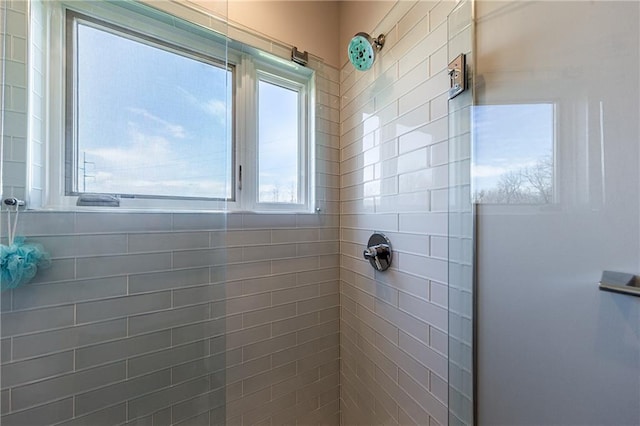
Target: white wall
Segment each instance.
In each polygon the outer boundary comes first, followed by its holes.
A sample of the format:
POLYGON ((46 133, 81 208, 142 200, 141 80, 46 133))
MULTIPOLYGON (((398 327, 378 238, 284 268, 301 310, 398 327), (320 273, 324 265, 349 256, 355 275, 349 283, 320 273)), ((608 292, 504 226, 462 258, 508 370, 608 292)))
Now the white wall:
POLYGON ((226 1, 194 0, 193 2, 219 15, 226 16, 231 23, 237 23, 267 36, 272 39, 297 47, 299 51, 307 51, 312 54, 323 59, 328 64, 336 68, 341 66, 337 49, 339 33, 338 2, 334 1, 286 1, 256 0, 250 1, 236 0, 226 1))
MULTIPOLYGON (((639 6, 637 2, 501 2, 481 1, 477 3, 477 97, 480 104, 518 104, 550 102, 556 105, 555 170, 556 201, 553 205, 523 206, 478 206, 478 325, 479 423, 489 425, 514 424, 640 424, 640 298, 598 291, 597 284, 604 269, 640 274, 639 218, 640 208, 638 160, 639 156, 639 6)), ((509 139, 494 138, 490 144, 505 152, 526 135, 514 130, 509 139)))

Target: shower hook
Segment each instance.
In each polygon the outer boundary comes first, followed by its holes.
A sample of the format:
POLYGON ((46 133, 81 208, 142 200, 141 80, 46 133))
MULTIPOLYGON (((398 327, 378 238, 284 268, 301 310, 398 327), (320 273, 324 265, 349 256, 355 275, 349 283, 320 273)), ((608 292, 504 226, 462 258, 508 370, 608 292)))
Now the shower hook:
POLYGON ((26 204, 27 203, 23 200, 20 200, 16 198, 12 197, 4 199, 4 204, 8 206, 17 206, 15 207, 25 206, 26 204))
POLYGON ((26 201, 11 197, 4 199, 4 204, 10 207, 14 207, 15 211, 15 217, 13 223, 13 227, 11 221, 11 210, 9 207, 7 210, 8 240, 9 245, 13 245, 16 233, 18 220, 19 211, 19 207, 26 205, 26 201))

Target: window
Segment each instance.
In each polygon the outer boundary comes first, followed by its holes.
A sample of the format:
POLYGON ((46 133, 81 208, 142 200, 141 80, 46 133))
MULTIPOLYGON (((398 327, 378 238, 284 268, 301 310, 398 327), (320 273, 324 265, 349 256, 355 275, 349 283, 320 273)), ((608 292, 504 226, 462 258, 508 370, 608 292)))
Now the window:
POLYGON ((301 136, 301 91, 299 86, 294 86, 289 82, 265 75, 260 75, 258 85, 258 122, 259 126, 258 135, 258 203, 298 203, 301 198, 298 176, 300 176, 302 159, 304 153, 299 143, 301 136))
POLYGON ((310 211, 312 196, 312 122, 310 118, 313 84, 313 71, 233 41, 226 41, 222 36, 184 22, 176 26, 177 19, 133 2, 91 4, 87 10, 74 1, 67 6, 56 3, 65 18, 61 26, 60 44, 66 49, 65 62, 59 59, 60 83, 64 91, 52 96, 50 111, 59 110, 60 133, 60 148, 52 150, 60 153, 51 168, 48 204, 53 207, 74 205, 82 194, 106 194, 118 197, 122 208, 266 210, 271 211, 310 211))
POLYGON ((233 160, 233 139, 227 129, 233 104, 231 93, 234 69, 214 58, 205 56, 68 11, 67 16, 67 50, 74 52, 67 59, 66 193, 70 195, 85 193, 98 193, 147 198, 172 197, 229 200, 235 200, 232 182, 233 160))

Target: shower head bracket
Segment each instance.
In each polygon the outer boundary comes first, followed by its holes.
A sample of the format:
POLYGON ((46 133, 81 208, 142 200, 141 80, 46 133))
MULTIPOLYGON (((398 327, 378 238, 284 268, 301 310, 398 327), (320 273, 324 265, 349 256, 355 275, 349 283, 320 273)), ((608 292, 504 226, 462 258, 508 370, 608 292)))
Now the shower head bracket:
POLYGON ((365 71, 371 68, 375 60, 376 54, 383 48, 385 41, 385 35, 381 34, 376 38, 372 38, 368 33, 362 32, 358 32, 351 40, 348 47, 348 56, 350 61, 358 71, 365 71))

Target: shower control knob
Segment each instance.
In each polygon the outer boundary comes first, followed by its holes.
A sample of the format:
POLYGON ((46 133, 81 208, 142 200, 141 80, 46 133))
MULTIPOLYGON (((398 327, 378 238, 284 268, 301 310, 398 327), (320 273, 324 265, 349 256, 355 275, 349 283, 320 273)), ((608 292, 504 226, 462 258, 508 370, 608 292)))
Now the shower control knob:
POLYGON ((363 251, 363 255, 377 271, 383 271, 389 268, 392 260, 392 253, 390 241, 381 233, 375 233, 370 238, 367 245, 367 248, 363 251))

